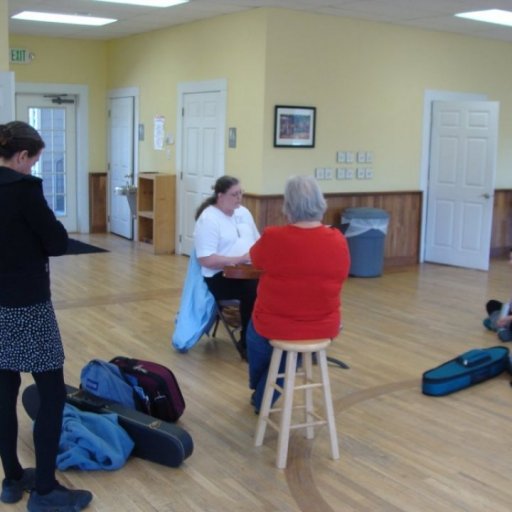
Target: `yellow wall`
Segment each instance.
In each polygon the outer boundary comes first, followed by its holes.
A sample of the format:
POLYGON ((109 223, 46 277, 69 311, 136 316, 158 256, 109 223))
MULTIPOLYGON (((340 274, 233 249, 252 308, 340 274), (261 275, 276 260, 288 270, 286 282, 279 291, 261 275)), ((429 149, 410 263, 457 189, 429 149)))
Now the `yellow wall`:
POLYGON ((214 19, 109 42, 108 49, 109 68, 108 85, 110 89, 134 86, 140 87, 140 121, 146 127, 146 139, 139 146, 141 170, 175 172, 175 146, 171 147, 171 160, 164 151, 154 151, 152 144, 152 123, 155 115, 165 115, 166 131, 176 134, 177 87, 180 82, 204 81, 218 79, 227 79, 228 85, 227 126, 237 126, 238 142, 236 150, 226 149, 226 173, 244 176, 244 186, 258 191, 262 164, 262 134, 261 129, 263 121, 265 37, 265 16, 260 10, 250 15, 223 16, 214 19))
POLYGON ((422 146, 423 100, 427 89, 487 94, 488 99, 501 102, 497 187, 512 187, 512 147, 512 127, 509 121, 512 113, 512 44, 451 34, 416 30, 391 25, 276 10, 269 15, 266 81, 264 159, 263 167, 265 192, 280 190, 288 173, 311 173, 315 167, 337 167, 335 156, 337 150, 370 150, 374 152, 374 180, 326 181, 321 183, 323 191, 363 191, 418 190, 420 186, 420 166, 422 146), (275 104, 312 105, 317 107, 316 149, 272 149, 273 108, 275 104))
POLYGON ((280 193, 287 175, 298 173, 312 173, 315 167, 336 167, 335 155, 338 150, 369 150, 374 152, 374 180, 326 181, 321 184, 325 192, 355 191, 418 190, 420 185, 424 93, 426 89, 485 94, 491 100, 500 102, 500 136, 498 150, 497 188, 512 188, 512 144, 512 127, 509 121, 512 113, 512 44, 452 34, 415 30, 403 27, 275 9, 257 9, 104 43, 10 36, 10 45, 26 47, 37 55, 34 63, 27 66, 13 66, 17 81, 88 84, 90 92, 91 170, 104 170, 106 160, 106 95, 108 90, 125 87, 139 87, 140 121, 146 126, 146 140, 140 143, 139 169, 145 171, 175 172, 175 146, 171 146, 171 159, 165 152, 152 149, 152 123, 155 115, 165 115, 167 132, 176 134, 177 85, 181 82, 226 79, 228 84, 227 127, 237 127, 239 147, 226 150, 226 172, 240 176, 247 191, 255 193, 280 193), (274 108, 275 104, 309 105, 317 107, 316 147, 312 149, 286 149, 273 147, 274 108))
POLYGON ((106 154, 107 124, 106 107, 107 75, 106 43, 102 42, 67 39, 33 37, 10 35, 10 46, 25 48, 36 55, 34 59, 30 64, 11 64, 10 70, 15 72, 15 82, 87 85, 89 97, 89 155, 90 171, 106 171, 106 154))
POLYGON ((0 71, 9 71, 9 52, 8 29, 8 17, 7 0, 0 0, 0 71))

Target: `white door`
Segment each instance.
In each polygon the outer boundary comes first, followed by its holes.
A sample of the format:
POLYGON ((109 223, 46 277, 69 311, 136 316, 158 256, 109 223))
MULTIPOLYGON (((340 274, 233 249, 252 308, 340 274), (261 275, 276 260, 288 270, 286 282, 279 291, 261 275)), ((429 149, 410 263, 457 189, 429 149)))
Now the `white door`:
POLYGON ((489 266, 495 175, 499 104, 495 102, 434 102, 433 107, 429 178, 427 205, 425 260, 431 262, 484 270, 488 270, 489 266))
POLYGON ((14 107, 15 89, 14 72, 0 72, 0 124, 4 124, 15 119, 15 105, 14 107))
POLYGON ((196 209, 205 198, 213 193, 212 187, 218 177, 224 174, 224 134, 225 104, 224 95, 219 91, 212 92, 197 92, 184 94, 182 101, 182 147, 181 174, 179 200, 179 231, 178 252, 184 254, 190 254, 193 247, 193 235, 196 209))
POLYGON ((32 174, 43 179, 43 189, 46 200, 58 219, 62 222, 68 232, 77 232, 77 198, 76 117, 75 95, 60 95, 16 94, 16 115, 17 119, 28 123, 39 131, 45 143, 45 148, 41 158, 32 170, 32 174))
POLYGON ((134 196, 119 195, 115 190, 128 185, 133 185, 134 179, 134 97, 118 97, 109 99, 109 170, 110 228, 111 232, 129 239, 133 239, 133 217, 129 201, 135 200, 134 196))

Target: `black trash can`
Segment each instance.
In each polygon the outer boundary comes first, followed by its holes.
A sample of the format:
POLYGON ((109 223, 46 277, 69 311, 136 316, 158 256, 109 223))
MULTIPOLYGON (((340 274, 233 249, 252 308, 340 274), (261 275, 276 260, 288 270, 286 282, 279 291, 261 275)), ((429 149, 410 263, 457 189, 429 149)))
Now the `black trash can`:
POLYGON ((357 208, 348 208, 343 211, 341 220, 342 224, 349 223, 349 226, 345 234, 348 244, 351 257, 350 275, 357 277, 376 277, 382 275, 383 264, 384 260, 384 248, 385 238, 389 222, 389 215, 385 210, 374 208, 359 207, 357 208))

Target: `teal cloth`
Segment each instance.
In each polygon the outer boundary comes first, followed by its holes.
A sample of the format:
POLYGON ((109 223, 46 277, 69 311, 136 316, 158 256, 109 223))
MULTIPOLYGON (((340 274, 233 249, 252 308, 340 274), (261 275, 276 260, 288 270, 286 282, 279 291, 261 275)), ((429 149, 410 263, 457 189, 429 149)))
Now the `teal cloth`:
POLYGON ((65 404, 62 429, 57 458, 57 468, 62 471, 69 469, 92 470, 115 470, 121 468, 126 462, 134 447, 134 443, 124 429, 119 425, 117 414, 110 413, 104 414, 83 411, 69 404, 65 404))
POLYGON ((189 262, 182 293, 180 307, 175 320, 175 328, 172 338, 172 346, 180 352, 186 352, 197 343, 204 333, 208 333, 212 326, 215 319, 215 300, 208 288, 201 273, 201 267, 196 256, 195 251, 192 251, 189 262))

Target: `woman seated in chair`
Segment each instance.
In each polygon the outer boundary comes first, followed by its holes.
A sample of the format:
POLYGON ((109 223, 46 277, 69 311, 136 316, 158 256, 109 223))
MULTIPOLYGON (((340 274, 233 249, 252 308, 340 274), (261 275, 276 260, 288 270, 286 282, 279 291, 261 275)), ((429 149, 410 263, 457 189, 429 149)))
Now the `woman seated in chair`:
POLYGON ((260 408, 272 353, 269 339, 290 340, 333 338, 339 333, 341 324, 341 289, 349 273, 350 257, 347 243, 343 234, 337 229, 322 225, 322 219, 327 207, 326 202, 314 178, 308 176, 290 177, 285 187, 283 211, 289 222, 286 226, 266 227, 261 237, 249 251, 253 265, 262 271, 259 282, 257 299, 247 333, 247 343, 250 388, 254 390, 251 401, 257 413, 260 408))
POLYGON ((238 179, 230 176, 222 176, 216 182, 213 188, 215 192, 201 204, 196 213, 196 223, 194 233, 194 242, 196 254, 201 267, 202 274, 209 289, 217 301, 236 299, 240 301, 241 337, 238 348, 242 358, 246 359, 246 332, 251 316, 256 296, 257 280, 253 279, 230 279, 223 276, 223 268, 227 266, 250 262, 249 249, 260 236, 252 216, 248 209, 241 205, 242 197, 242 190, 238 179))

